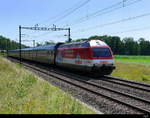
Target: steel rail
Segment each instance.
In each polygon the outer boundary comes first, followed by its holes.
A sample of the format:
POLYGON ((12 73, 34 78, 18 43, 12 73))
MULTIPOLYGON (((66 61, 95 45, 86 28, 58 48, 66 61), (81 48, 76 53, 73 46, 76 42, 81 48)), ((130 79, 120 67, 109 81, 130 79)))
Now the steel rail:
MULTIPOLYGON (((137 100, 139 100, 143 102, 145 102, 149 104, 150 104, 150 101, 136 96, 126 93, 115 90, 102 86, 100 86, 97 84, 96 83, 87 81, 73 77, 73 79, 78 80, 85 83, 98 88, 104 89, 108 91, 109 91, 123 95, 127 97, 129 97, 133 98, 137 100)), ((70 78, 70 76, 62 73, 56 72, 58 71, 52 71, 58 74, 60 74, 64 76, 69 76, 70 78)))
MULTIPOLYGON (((122 81, 127 83, 124 83, 118 82, 111 80, 106 79, 102 79, 100 80, 105 81, 117 84, 130 87, 133 88, 141 90, 148 92, 150 92, 150 89, 148 89, 136 86, 132 85, 130 85, 129 86, 128 81, 124 81, 124 80, 122 81)), ((133 82, 133 83, 129 81, 129 83, 134 84, 136 84, 136 82, 133 82)), ((109 78, 111 77, 108 78, 110 79, 114 79, 114 77, 109 78)), ((107 78, 107 76, 103 76, 106 78, 107 78)), ((118 80, 121 81, 123 80, 118 80)), ((146 87, 148 86, 143 86, 146 87)), ((139 85, 138 83, 137 85, 139 85)), ((141 82, 141 84, 142 84, 142 83, 141 82)))
POLYGON ((103 76, 110 79, 114 79, 119 81, 128 82, 128 83, 140 85, 146 87, 150 87, 150 84, 142 83, 129 80, 126 80, 121 78, 109 76, 103 76))
MULTIPOLYGON (((150 89, 148 89, 140 87, 136 86, 137 85, 135 84, 139 85, 141 85, 139 84, 143 85, 143 87, 148 87, 150 87, 150 85, 146 84, 147 85, 145 86, 145 84, 140 83, 136 82, 133 82, 128 80, 126 81, 127 80, 119 79, 120 82, 121 81, 123 80, 123 82, 125 81, 126 83, 117 82, 112 80, 114 79, 118 80, 118 79, 115 78, 117 77, 109 77, 109 80, 108 78, 107 80, 108 76, 102 76, 106 79, 101 79, 99 80, 104 81, 117 84, 122 85, 126 87, 129 87, 137 89, 142 90, 146 92, 150 92, 150 89), (132 83, 136 85, 129 85, 127 82, 129 81, 129 83, 132 83)), ((76 76, 84 78, 83 77, 86 79, 94 79, 92 78, 81 75, 76 75, 76 76)), ((75 75, 75 74, 68 72, 67 73, 74 75, 75 75)), ((68 76, 67 74, 66 76, 68 76)))

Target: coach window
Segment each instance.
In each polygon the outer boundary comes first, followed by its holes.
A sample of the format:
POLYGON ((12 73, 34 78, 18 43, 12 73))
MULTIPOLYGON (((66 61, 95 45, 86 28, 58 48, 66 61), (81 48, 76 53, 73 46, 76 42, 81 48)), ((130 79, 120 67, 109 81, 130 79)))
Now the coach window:
POLYGON ((68 44, 67 46, 66 44, 66 48, 69 48, 68 44))
POLYGON ((72 44, 68 46, 68 48, 72 48, 73 45, 72 44))
POLYGON ((72 48, 75 48, 75 44, 74 45, 73 43, 72 48))
POLYGON ((80 46, 83 47, 90 47, 89 43, 84 43, 80 46))
POLYGON ((77 44, 78 49, 81 45, 82 44, 77 44))
POLYGON ((75 48, 77 48, 77 46, 79 45, 75 44, 75 48))
POLYGON ((65 45, 64 48, 67 48, 67 45, 65 45))
POLYGON ((63 48, 64 48, 64 44, 63 46, 60 47, 63 48))
POLYGON ((66 45, 66 48, 68 48, 68 45, 66 45))

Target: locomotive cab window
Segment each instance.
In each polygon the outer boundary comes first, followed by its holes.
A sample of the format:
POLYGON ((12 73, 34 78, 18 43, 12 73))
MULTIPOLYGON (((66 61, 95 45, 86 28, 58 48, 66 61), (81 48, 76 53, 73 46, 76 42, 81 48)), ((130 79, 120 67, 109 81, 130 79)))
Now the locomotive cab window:
POLYGON ((92 49, 93 53, 93 57, 111 57, 112 56, 109 48, 94 48, 92 49))

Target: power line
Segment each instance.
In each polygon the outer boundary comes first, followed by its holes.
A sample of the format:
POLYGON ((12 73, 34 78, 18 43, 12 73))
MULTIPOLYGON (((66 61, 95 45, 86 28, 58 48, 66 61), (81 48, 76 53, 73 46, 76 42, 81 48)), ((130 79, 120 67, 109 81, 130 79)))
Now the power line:
POLYGON ((123 31, 119 32, 110 32, 104 35, 113 34, 113 35, 116 34, 120 34, 129 32, 133 32, 146 30, 150 30, 150 26, 145 27, 137 28, 136 28, 123 31))
POLYGON ((79 9, 85 5, 89 2, 91 1, 89 0, 87 0, 75 8, 73 9, 69 12, 65 14, 59 18, 54 21, 53 21, 52 25, 53 24, 64 19, 65 18, 79 9))
MULTIPOLYGON (((77 7, 72 7, 66 10, 65 10, 65 12, 53 18, 57 20, 53 21, 53 24, 63 19, 76 11, 88 3, 88 2, 90 2, 90 0, 87 0, 85 2, 81 3, 83 0, 82 0, 74 6, 77 6, 77 7), (65 13, 65 12, 68 12, 68 13, 65 13), (57 18, 57 17, 59 17, 57 18), (79 4, 79 5, 78 4, 79 4), (64 14, 65 13, 65 14, 64 14)), ((40 35, 39 36, 44 36, 45 34, 47 35, 48 33, 44 33, 40 35)), ((49 19, 45 21, 48 22, 49 20, 52 20, 52 19, 49 19)), ((34 33, 30 33, 30 34, 34 34, 34 33)), ((38 36, 35 36, 35 37, 38 37, 38 36)), ((49 27, 49 26, 46 26, 49 27)), ((39 24, 40 24, 40 23, 39 24)))
MULTIPOLYGON (((65 15, 67 12, 71 12, 73 10, 71 9, 76 9, 77 7, 76 6, 80 5, 83 0, 81 0, 81 1, 77 3, 71 7, 62 12, 57 15, 53 17, 51 17, 46 20, 39 22, 38 23, 38 24, 42 24, 44 21, 44 23, 47 22, 54 20, 60 17, 61 16, 65 15)), ((88 0, 88 1, 89 1, 90 0, 88 0)), ((81 7, 82 7, 82 6, 81 5, 81 7)))
MULTIPOLYGON (((119 5, 122 5, 122 3, 124 2, 124 3, 127 2, 128 0, 122 2, 119 2, 103 9, 99 10, 91 14, 90 16, 88 16, 88 17, 91 17, 99 13, 99 12, 102 12, 106 10, 113 8, 114 7, 119 5)), ((60 19, 57 19, 53 23, 57 22, 58 21, 66 17, 66 16, 70 15, 72 13, 78 9, 80 8, 89 2, 90 2, 90 0, 85 1, 85 2, 78 6, 80 6, 74 9, 73 9, 73 11, 71 11, 70 12, 60 17, 60 19)), ((47 35, 47 33, 44 33, 45 34, 39 35, 39 36, 44 36, 46 34, 47 35)), ((81 18, 81 20, 84 19, 85 17, 81 18)), ((141 0, 136 0, 136 1, 141 1, 141 0)), ((80 20, 79 21, 81 23, 80 20)), ((122 7, 122 6, 121 6, 122 7)), ((118 8, 117 8, 118 9, 118 8)), ((109 11, 110 12, 110 11, 109 11)), ((86 17, 87 18, 87 17, 86 17)), ((82 21, 83 22, 83 21, 82 21)))
POLYGON ((81 29, 79 32, 79 30, 72 33, 74 33, 83 32, 95 29, 100 28, 107 26, 108 26, 120 23, 132 20, 138 19, 143 17, 150 16, 150 12, 148 13, 143 14, 136 16, 130 17, 119 20, 111 22, 104 24, 97 25, 95 26, 89 27, 85 29, 81 29))
MULTIPOLYGON (((130 2, 126 4, 124 3, 128 2, 128 0, 124 0, 121 2, 119 2, 103 9, 97 11, 89 15, 88 17, 91 18, 91 17, 94 18, 97 16, 103 15, 104 14, 109 13, 113 11, 121 8, 126 7, 130 5, 134 4, 140 1, 143 1, 141 0, 130 0, 130 2)), ((58 17, 54 22, 57 22, 65 18, 80 8, 89 2, 90 2, 90 0, 86 0, 86 1, 79 5, 73 9, 70 10, 70 12, 68 8, 68 10, 69 12, 65 14, 61 15, 59 19, 58 17)), ((99 25, 92 27, 91 27, 84 29, 80 30, 83 32, 84 30, 88 31, 86 30, 92 30, 92 28, 96 28, 103 27, 105 26, 114 24, 127 21, 132 19, 132 18, 132 17, 127 18, 129 19, 124 19, 117 21, 112 22, 105 24, 99 25)), ((84 18, 77 20, 79 21, 75 23, 77 24, 83 22, 86 20, 90 20, 89 19, 85 19, 85 17, 82 17, 84 18)), ((40 37, 48 34, 50 33, 46 33, 42 34, 34 37, 40 37)), ((137 19, 135 18, 133 18, 133 19, 137 19)), ((143 17, 142 15, 141 17, 143 17)))
POLYGON ((125 2, 128 0, 123 0, 123 8, 125 6, 125 2))
POLYGON ((31 37, 37 38, 48 35, 49 34, 53 32, 47 32, 39 35, 33 36, 31 37))
POLYGON ((114 32, 110 34, 118 34, 130 32, 140 31, 145 30, 149 30, 150 28, 150 26, 146 26, 148 27, 136 28, 132 29, 119 32, 114 32))
MULTIPOLYGON (((97 14, 97 13, 105 11, 114 7, 122 4, 122 2, 120 2, 115 4, 114 4, 111 6, 105 8, 97 11, 87 16, 89 16, 89 18, 97 14)), ((75 23, 82 22, 82 19, 83 21, 86 20, 86 17, 81 17, 81 18, 75 21, 75 23)))
POLYGON ((86 21, 94 18, 98 16, 100 16, 114 11, 125 7, 129 6, 138 2, 143 1, 141 0, 130 0, 130 3, 129 3, 125 5, 125 2, 128 2, 128 0, 127 0, 123 2, 120 2, 119 2, 110 6, 103 9, 97 11, 89 15, 88 16, 88 20, 87 18, 87 17, 83 17, 75 21, 74 23, 68 25, 70 26, 74 25, 79 24, 86 21), (123 7, 122 4, 123 3, 124 3, 124 5, 123 7))

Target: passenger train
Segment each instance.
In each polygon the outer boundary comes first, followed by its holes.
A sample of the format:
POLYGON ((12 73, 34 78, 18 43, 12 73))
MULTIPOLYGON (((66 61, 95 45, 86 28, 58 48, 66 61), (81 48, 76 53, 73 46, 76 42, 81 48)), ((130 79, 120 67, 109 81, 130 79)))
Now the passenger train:
MULTIPOLYGON (((29 48, 21 49, 21 58, 24 59, 38 62, 43 63, 55 65, 59 67, 63 67, 67 68, 81 71, 85 72, 89 72, 100 75, 107 75, 111 74, 114 69, 115 69, 113 55, 111 48, 105 43, 99 40, 90 40, 92 41, 87 41, 72 43, 59 43, 51 45, 42 46, 34 48, 29 48)), ((20 50, 18 49, 16 50, 12 50, 8 51, 8 56, 16 58, 20 58, 20 50)))

